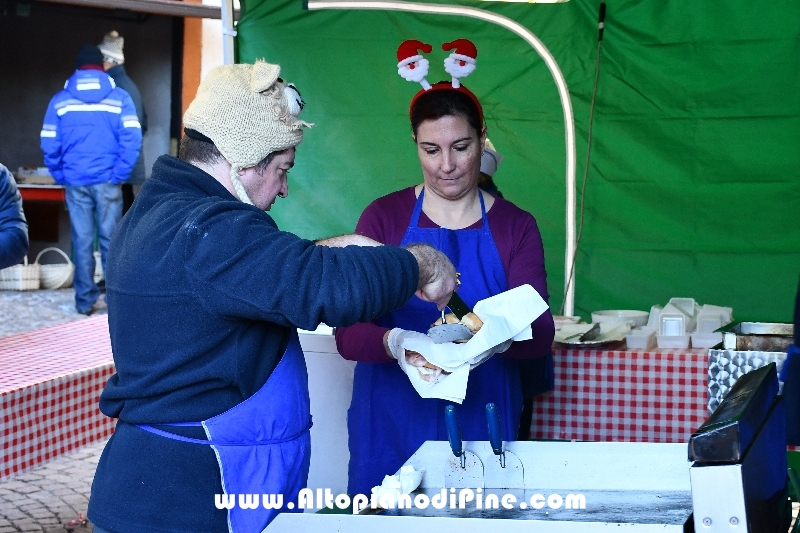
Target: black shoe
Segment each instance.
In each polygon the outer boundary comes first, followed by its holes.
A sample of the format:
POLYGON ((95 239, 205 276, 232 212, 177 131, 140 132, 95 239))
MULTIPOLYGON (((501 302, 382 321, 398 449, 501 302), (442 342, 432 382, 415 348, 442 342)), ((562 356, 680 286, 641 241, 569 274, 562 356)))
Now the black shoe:
POLYGON ((86 310, 83 310, 77 307, 76 308, 77 313, 87 316, 89 316, 92 314, 93 310, 93 308, 90 308, 86 310))

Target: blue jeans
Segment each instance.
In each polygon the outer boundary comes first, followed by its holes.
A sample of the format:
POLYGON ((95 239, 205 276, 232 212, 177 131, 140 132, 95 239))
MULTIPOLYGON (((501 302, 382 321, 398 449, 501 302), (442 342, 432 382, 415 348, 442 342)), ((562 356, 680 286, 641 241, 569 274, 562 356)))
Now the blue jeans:
POLYGON ((101 255, 103 271, 106 272, 106 258, 111 236, 121 218, 122 210, 122 195, 120 185, 108 182, 100 184, 84 186, 66 186, 66 200, 70 218, 72 244, 75 267, 74 281, 76 309, 84 313, 90 311, 100 294, 100 290, 94 282, 95 260, 93 254, 94 233, 97 233, 101 255))

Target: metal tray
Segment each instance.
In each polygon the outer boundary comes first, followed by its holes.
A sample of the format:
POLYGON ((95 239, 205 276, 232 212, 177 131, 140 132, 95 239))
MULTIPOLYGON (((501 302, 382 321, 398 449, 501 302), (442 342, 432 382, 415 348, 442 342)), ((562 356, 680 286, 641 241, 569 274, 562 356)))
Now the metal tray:
POLYGON ((793 341, 794 329, 794 324, 778 323, 748 322, 733 322, 716 331, 723 333, 723 348, 728 350, 747 351, 784 352, 793 341))

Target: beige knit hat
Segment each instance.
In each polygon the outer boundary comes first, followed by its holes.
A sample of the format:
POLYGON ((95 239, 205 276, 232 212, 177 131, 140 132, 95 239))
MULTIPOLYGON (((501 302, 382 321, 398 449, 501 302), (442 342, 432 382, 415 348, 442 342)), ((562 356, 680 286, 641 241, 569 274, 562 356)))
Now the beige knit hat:
POLYGON ((241 201, 252 204, 238 178, 238 170, 255 166, 271 153, 299 145, 303 137, 302 127, 309 127, 313 125, 298 119, 303 103, 296 89, 279 78, 280 66, 257 60, 255 64, 240 64, 226 65, 213 69, 199 86, 196 97, 189 106, 183 117, 185 128, 194 130, 211 139, 219 151, 231 165, 231 179, 241 201))
POLYGON ((105 35, 102 42, 98 46, 106 61, 118 64, 124 64, 124 59, 123 49, 124 43, 124 38, 120 36, 117 31, 112 31, 105 35))

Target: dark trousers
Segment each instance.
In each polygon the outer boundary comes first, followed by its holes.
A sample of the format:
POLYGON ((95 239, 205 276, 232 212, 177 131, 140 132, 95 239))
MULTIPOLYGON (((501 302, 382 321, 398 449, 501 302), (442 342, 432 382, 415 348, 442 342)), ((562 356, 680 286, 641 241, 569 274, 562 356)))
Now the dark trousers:
POLYGON ((123 208, 122 212, 123 216, 130 208, 133 202, 135 197, 133 187, 134 186, 130 184, 124 183, 122 185, 122 190, 123 208))

